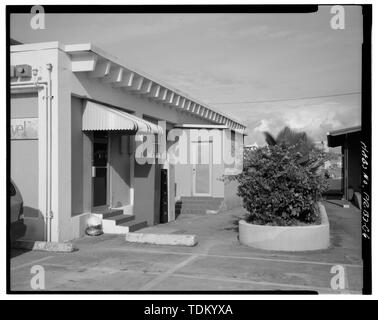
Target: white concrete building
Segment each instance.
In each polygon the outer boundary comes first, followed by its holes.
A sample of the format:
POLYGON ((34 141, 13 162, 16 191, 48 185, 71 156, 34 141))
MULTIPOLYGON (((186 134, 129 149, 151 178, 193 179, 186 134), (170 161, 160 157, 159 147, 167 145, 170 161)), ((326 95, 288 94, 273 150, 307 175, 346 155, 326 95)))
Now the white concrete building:
POLYGON ((89 216, 95 214, 102 218, 105 232, 124 233, 149 225, 174 220, 177 213, 192 209, 191 204, 200 202, 207 204, 202 209, 217 209, 220 205, 231 207, 239 202, 235 194, 235 185, 227 185, 220 179, 228 166, 222 161, 214 161, 215 148, 211 130, 216 129, 222 132, 221 141, 242 139, 245 133, 245 126, 238 121, 129 66, 117 58, 90 44, 63 45, 57 42, 11 45, 11 104, 10 108, 11 126, 11 178, 20 190, 24 199, 24 209, 27 228, 25 238, 29 239, 53 241, 66 241, 82 236, 89 216), (139 164, 134 157, 138 141, 136 133, 150 135, 164 134, 174 128, 179 128, 188 133, 200 129, 210 133, 206 141, 190 141, 190 145, 202 143, 212 159, 209 164, 170 164, 167 160, 161 164, 139 164), (166 123, 166 129, 159 124, 163 119, 166 123))

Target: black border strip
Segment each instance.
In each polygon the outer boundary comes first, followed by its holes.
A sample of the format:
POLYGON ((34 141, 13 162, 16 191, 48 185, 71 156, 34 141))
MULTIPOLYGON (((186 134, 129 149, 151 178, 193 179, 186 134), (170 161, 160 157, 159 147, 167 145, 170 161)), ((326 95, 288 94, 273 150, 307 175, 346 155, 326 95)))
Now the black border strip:
POLYGON ((363 33, 362 56, 362 85, 361 108, 361 121, 362 126, 361 139, 361 186, 362 206, 361 210, 362 244, 363 274, 363 294, 372 294, 372 269, 371 224, 371 181, 372 177, 371 172, 372 157, 371 150, 372 126, 372 108, 371 71, 371 39, 372 17, 372 5, 362 5, 363 23, 363 33), (363 157, 367 154, 367 158, 363 157))
MULTIPOLYGON (((313 13, 318 11, 318 5, 309 4, 303 5, 244 5, 240 4, 212 5, 207 4, 201 5, 182 5, 176 4, 178 5, 69 5, 42 5, 46 13, 68 13, 72 14, 79 13, 86 13, 90 14, 97 13, 105 14, 130 13, 150 13, 154 14, 159 13, 194 13, 198 14, 237 13, 281 13, 285 14, 290 13, 313 13)), ((7 8, 7 13, 30 13, 32 6, 18 5, 9 5, 7 8)))
MULTIPOLYGON (((369 218, 366 223, 363 214, 361 221, 368 231, 368 237, 362 239, 363 277, 363 294, 372 294, 371 231, 371 128, 372 124, 371 113, 371 43, 372 5, 357 5, 362 7, 363 17, 362 73, 362 98, 361 102, 362 130, 361 144, 365 144, 367 148, 369 159, 366 169, 362 166, 362 193, 367 195, 362 199, 366 206, 366 214, 369 218)), ((231 4, 227 5, 106 5, 70 5, 49 5, 43 6, 46 13, 145 13, 194 13, 198 14, 235 13, 313 13, 318 11, 318 5, 236 5, 231 4)), ((6 246, 7 250, 6 255, 7 262, 6 267, 6 294, 138 294, 142 295, 149 294, 244 294, 317 294, 317 291, 295 291, 291 290, 263 291, 142 291, 36 291, 11 291, 10 286, 11 267, 10 262, 11 258, 10 237, 10 203, 9 192, 10 170, 10 133, 7 129, 10 125, 10 85, 9 81, 10 67, 10 15, 16 13, 29 13, 32 6, 18 5, 7 5, 6 10, 6 108, 6 150, 7 154, 6 163, 6 185, 7 195, 6 199, 7 211, 7 228, 6 232, 7 240, 6 246)), ((358 6, 349 3, 348 6, 358 6)), ((331 6, 330 3, 322 6, 331 6)))

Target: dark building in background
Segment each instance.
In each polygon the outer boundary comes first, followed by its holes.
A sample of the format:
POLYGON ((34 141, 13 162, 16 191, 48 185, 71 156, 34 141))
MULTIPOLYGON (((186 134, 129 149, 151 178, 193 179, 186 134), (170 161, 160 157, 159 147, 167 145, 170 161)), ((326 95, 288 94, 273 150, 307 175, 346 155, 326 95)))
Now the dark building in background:
POLYGON ((341 146, 342 152, 342 161, 343 167, 342 172, 343 176, 342 189, 344 198, 348 200, 352 200, 355 193, 360 193, 361 187, 361 148, 360 144, 361 126, 346 128, 327 133, 328 147, 336 147, 341 146))

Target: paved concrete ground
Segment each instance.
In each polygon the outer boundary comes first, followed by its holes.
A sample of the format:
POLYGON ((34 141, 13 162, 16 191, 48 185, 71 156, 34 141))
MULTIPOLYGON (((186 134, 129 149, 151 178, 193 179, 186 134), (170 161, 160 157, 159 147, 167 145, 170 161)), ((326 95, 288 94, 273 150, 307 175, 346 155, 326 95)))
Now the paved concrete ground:
POLYGON ((31 290, 30 282, 33 275, 30 271, 33 265, 42 265, 45 270, 45 290, 118 290, 122 291, 157 290, 233 290, 315 290, 321 293, 340 293, 330 288, 330 280, 335 275, 330 272, 333 265, 343 265, 346 273, 346 293, 360 293, 362 285, 362 273, 360 239, 360 212, 353 207, 347 209, 341 208, 333 204, 325 203, 331 226, 332 245, 329 249, 313 252, 285 253, 259 250, 240 245, 237 239, 237 222, 243 214, 243 209, 236 209, 216 215, 181 215, 177 221, 156 227, 157 232, 197 234, 199 243, 196 247, 176 247, 126 243, 121 235, 105 235, 98 237, 85 237, 74 242, 79 251, 72 253, 25 252, 13 250, 11 264, 11 290, 31 290))

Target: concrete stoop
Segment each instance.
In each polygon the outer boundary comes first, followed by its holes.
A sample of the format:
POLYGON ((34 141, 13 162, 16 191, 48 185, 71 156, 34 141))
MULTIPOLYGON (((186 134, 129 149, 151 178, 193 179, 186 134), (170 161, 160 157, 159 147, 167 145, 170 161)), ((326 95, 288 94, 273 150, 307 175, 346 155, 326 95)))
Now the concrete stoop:
POLYGON ((102 226, 104 234, 125 234, 147 227, 147 221, 143 220, 135 219, 135 215, 125 214, 122 209, 108 209, 102 212, 95 212, 94 215, 102 219, 102 226))
POLYGON ((219 213, 222 209, 224 202, 224 198, 206 197, 183 197, 178 201, 177 201, 175 205, 176 215, 183 214, 215 214, 219 213))

